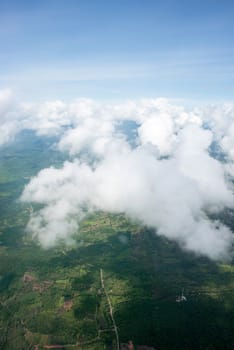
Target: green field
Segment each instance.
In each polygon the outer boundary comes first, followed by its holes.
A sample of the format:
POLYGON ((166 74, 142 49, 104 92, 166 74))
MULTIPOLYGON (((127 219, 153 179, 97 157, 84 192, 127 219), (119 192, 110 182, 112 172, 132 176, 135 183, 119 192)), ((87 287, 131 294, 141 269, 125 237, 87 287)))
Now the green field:
MULTIPOLYGON (((111 302, 114 318, 117 325, 120 343, 125 343, 132 339, 134 345, 148 345, 160 350, 234 349, 234 264, 215 263, 206 258, 181 251, 177 244, 162 237, 157 236, 153 230, 131 221, 122 212, 117 215, 101 212, 87 216, 81 224, 78 232, 74 234, 75 242, 73 246, 67 247, 62 244, 53 249, 43 250, 29 237, 25 234, 25 227, 30 215, 27 206, 17 201, 25 185, 39 170, 52 164, 59 167, 63 161, 62 155, 52 147, 54 140, 41 140, 31 133, 21 134, 14 144, 0 149, 0 350, 20 349, 42 349, 47 345, 64 345, 64 349, 117 349, 116 338, 110 313, 107 294, 111 302), (187 301, 179 303, 175 299, 181 293, 183 288, 187 301), (101 282, 100 271, 102 269, 105 286, 105 291, 101 282)), ((222 217, 229 225, 233 225, 232 212, 225 212, 222 217)))

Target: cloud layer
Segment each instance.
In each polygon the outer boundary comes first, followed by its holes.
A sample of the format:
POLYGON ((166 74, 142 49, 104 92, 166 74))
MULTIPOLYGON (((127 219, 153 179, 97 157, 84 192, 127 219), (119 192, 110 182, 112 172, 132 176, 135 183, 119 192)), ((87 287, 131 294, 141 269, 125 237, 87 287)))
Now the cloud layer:
POLYGON ((79 228, 79 223, 87 212, 101 209, 112 213, 123 212, 130 217, 154 228, 157 233, 177 241, 185 249, 208 256, 213 259, 230 259, 233 234, 229 228, 220 222, 210 220, 210 214, 217 214, 227 207, 234 208, 233 189, 232 185, 234 152, 234 105, 228 105, 190 110, 172 103, 165 99, 148 99, 137 101, 127 101, 121 104, 103 104, 87 99, 79 99, 68 104, 61 101, 47 102, 40 105, 28 104, 17 105, 8 102, 12 99, 10 92, 5 91, 0 93, 0 145, 9 142, 18 131, 25 129, 33 129, 39 135, 59 135, 59 141, 57 146, 60 151, 68 153, 68 159, 60 169, 50 168, 41 170, 36 177, 30 180, 21 197, 21 201, 41 204, 42 208, 31 215, 27 228, 40 242, 45 247, 53 246, 60 239, 71 240, 72 236, 79 228), (225 161, 221 161, 214 149, 218 150, 225 161))

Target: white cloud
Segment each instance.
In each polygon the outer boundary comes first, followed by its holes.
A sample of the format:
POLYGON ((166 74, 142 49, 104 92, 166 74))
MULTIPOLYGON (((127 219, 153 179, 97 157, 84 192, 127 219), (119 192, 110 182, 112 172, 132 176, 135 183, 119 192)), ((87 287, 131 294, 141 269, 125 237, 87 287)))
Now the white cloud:
POLYGON ((219 145, 223 151, 230 160, 234 161, 234 104, 225 104, 221 106, 211 106, 203 109, 199 111, 200 114, 203 120, 210 129, 212 131, 214 139, 219 145))
POLYGON ((91 166, 77 161, 65 163, 62 169, 44 169, 29 184, 23 193, 22 200, 44 204, 44 208, 33 216, 29 222, 28 229, 37 233, 40 242, 44 245, 50 245, 55 243, 57 239, 71 236, 78 227, 79 219, 85 215, 85 211, 99 209, 116 213, 124 212, 130 217, 138 220, 156 229, 158 233, 178 241, 182 247, 200 254, 204 254, 214 259, 224 259, 229 257, 229 252, 233 239, 233 234, 227 227, 217 222, 213 222, 207 217, 207 212, 213 213, 227 206, 234 207, 232 192, 225 180, 224 167, 216 160, 209 156, 207 149, 211 140, 209 131, 203 130, 196 125, 188 125, 183 131, 173 157, 162 160, 157 159, 154 154, 141 145, 136 148, 125 147, 120 150, 116 148, 107 154, 97 163, 91 166), (198 170, 202 168, 201 177, 198 170))
POLYGON ((225 207, 234 208, 234 202, 232 180, 234 172, 233 168, 234 110, 233 105, 190 110, 173 104, 165 99, 145 99, 115 104, 102 104, 89 99, 78 99, 70 103, 59 101, 53 101, 40 104, 14 104, 10 92, 0 92, 0 116, 1 120, 0 135, 1 144, 10 141, 16 133, 24 129, 34 130, 38 135, 59 136, 58 149, 69 153, 73 157, 73 161, 65 162, 61 169, 48 168, 43 170, 28 183, 20 200, 43 205, 42 209, 34 212, 29 220, 28 229, 45 247, 54 245, 60 239, 70 240, 79 227, 79 223, 87 211, 99 209, 112 212, 125 212, 128 216, 152 227, 160 234, 177 241, 184 248, 214 259, 224 259, 229 257, 234 235, 229 228, 217 221, 211 221, 209 214, 221 212, 225 207), (212 158, 209 150, 214 140, 226 155, 226 164, 212 158), (128 129, 126 121, 132 123, 133 130, 128 129))

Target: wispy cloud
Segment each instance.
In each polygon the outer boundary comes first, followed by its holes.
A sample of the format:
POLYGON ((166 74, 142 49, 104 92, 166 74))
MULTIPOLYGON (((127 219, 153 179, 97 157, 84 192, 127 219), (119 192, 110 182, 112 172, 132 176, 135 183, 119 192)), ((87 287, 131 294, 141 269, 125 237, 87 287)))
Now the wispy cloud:
POLYGON ((230 99, 233 93, 233 88, 232 84, 234 67, 233 62, 234 53, 227 49, 221 54, 214 50, 202 50, 196 49, 189 52, 185 50, 174 50, 162 52, 148 52, 140 54, 136 57, 132 56, 126 57, 120 55, 116 57, 96 55, 91 59, 75 59, 59 58, 54 60, 30 62, 26 65, 20 63, 7 65, 0 75, 3 86, 12 86, 27 98, 35 99, 36 97, 44 99, 48 96, 53 97, 52 91, 55 91, 55 96, 75 98, 77 94, 106 99, 113 97, 112 91, 118 91, 119 97, 138 97, 146 95, 166 95, 170 97, 199 100, 213 100, 217 99, 220 101, 230 99))

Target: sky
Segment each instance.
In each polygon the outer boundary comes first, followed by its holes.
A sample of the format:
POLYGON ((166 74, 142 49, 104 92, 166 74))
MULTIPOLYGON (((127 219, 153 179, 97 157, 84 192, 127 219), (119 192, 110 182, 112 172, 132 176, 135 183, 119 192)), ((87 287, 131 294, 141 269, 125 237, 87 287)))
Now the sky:
POLYGON ((63 99, 68 100, 79 97, 88 97, 100 100, 122 100, 130 98, 155 97, 162 96, 196 103, 232 101, 234 90, 234 44, 233 40, 234 28, 234 2, 230 0, 198 0, 194 1, 182 0, 120 0, 116 1, 96 0, 43 0, 37 1, 25 0, 0 0, 0 88, 11 88, 21 98, 25 100, 63 99))

